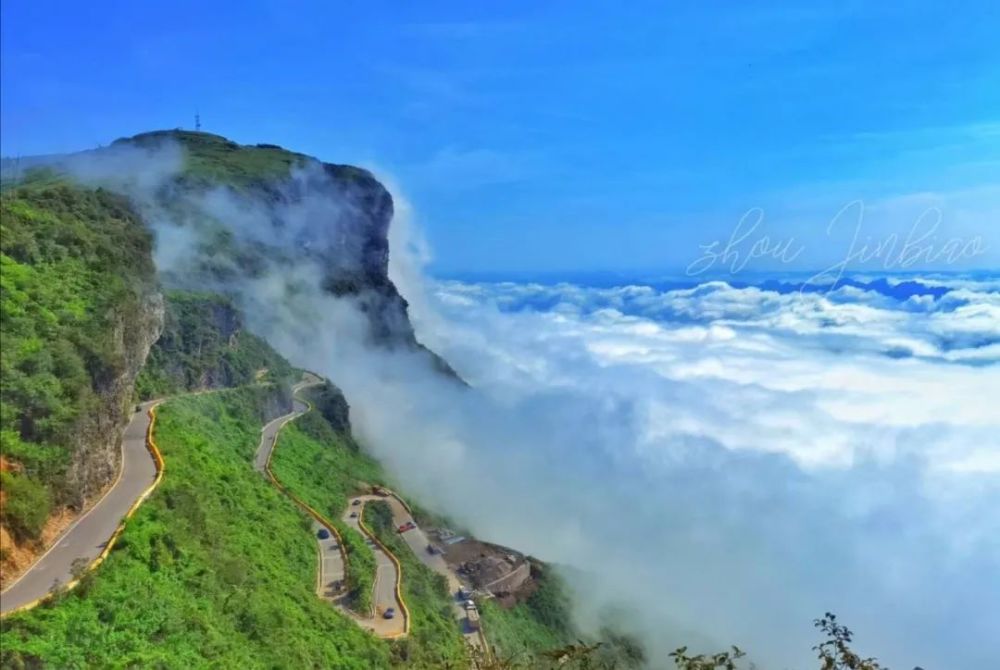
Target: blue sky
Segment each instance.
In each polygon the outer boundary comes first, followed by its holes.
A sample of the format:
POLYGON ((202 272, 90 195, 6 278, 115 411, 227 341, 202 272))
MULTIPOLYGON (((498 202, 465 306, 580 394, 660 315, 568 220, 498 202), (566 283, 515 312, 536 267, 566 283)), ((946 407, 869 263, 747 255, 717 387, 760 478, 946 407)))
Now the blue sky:
POLYGON ((937 207, 942 219, 924 244, 926 253, 908 266, 876 258, 889 269, 999 267, 1000 252, 1000 16, 994 2, 936 3, 774 3, 752 9, 747 3, 692 3, 667 9, 663 3, 381 3, 173 3, 39 3, 5 0, 2 19, 2 148, 4 156, 83 149, 143 130, 191 125, 197 108, 205 129, 244 142, 274 142, 332 161, 364 164, 391 175, 408 198, 435 251, 435 271, 493 271, 635 270, 683 273, 715 239, 723 246, 746 211, 760 207, 765 218, 718 270, 824 268, 848 255, 857 218, 827 225, 848 202, 865 201, 860 240, 906 235, 926 210, 937 207), (773 242, 795 238, 781 258, 758 258, 743 267, 750 245, 766 233, 773 242), (954 237, 969 247, 958 259, 943 247, 954 237))

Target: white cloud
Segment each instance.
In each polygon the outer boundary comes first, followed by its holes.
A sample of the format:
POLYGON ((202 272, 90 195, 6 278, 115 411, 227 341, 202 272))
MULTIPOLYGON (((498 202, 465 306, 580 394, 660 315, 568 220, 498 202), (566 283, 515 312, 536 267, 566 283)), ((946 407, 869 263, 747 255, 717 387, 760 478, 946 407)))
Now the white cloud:
MULTIPOLYGON (((425 296, 419 269, 427 254, 403 226, 395 229, 390 269, 416 307, 421 335, 474 385, 472 391, 428 371, 425 358, 365 347, 367 320, 354 303, 318 291, 322 269, 302 250, 338 228, 327 224, 339 213, 337 197, 307 199, 282 214, 287 224, 279 230, 242 203, 215 193, 198 202, 243 238, 274 244, 287 261, 269 263, 258 276, 226 287, 237 293, 252 325, 297 364, 325 373, 346 391, 356 432, 412 495, 469 525, 478 534, 574 569, 578 618, 587 622, 604 605, 623 606, 661 667, 673 644, 737 644, 752 650, 764 669, 810 665, 811 617, 835 610, 858 631, 858 645, 894 667, 979 668, 996 660, 989 646, 1000 624, 1000 490, 998 477, 1000 308, 997 278, 938 276, 921 284, 945 290, 906 293, 907 283, 888 282, 900 296, 860 285, 819 293, 740 288, 721 282, 663 291, 647 286, 593 289, 570 285, 441 283, 425 296)), ((158 262, 182 262, 191 240, 160 224, 158 262)))
POLYGON ((987 657, 990 632, 1000 625, 1000 485, 997 480, 1000 422, 992 400, 1000 395, 994 344, 1000 334, 995 295, 973 280, 952 292, 929 300, 898 300, 870 290, 842 289, 825 295, 735 288, 721 282, 675 290, 444 282, 436 286, 438 347, 476 387, 475 393, 458 392, 423 376, 409 377, 396 365, 373 378, 355 378, 334 366, 354 406, 357 430, 408 489, 489 537, 597 577, 580 581, 580 614, 590 613, 602 603, 624 604, 642 613, 636 624, 659 659, 673 645, 705 637, 752 648, 764 667, 808 666, 812 641, 811 618, 834 609, 858 630, 859 645, 896 667, 980 667, 987 657))

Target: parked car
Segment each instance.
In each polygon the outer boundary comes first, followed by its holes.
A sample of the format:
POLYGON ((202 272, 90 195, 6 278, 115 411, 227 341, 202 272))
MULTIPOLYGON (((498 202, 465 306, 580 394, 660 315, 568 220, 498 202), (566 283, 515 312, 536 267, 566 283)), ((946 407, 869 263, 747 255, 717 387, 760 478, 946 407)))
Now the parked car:
POLYGON ((361 503, 360 499, 356 499, 352 501, 352 505, 355 506, 359 506, 361 503))
POLYGON ((320 528, 317 533, 317 537, 322 540, 329 539, 331 534, 327 528, 320 528))
POLYGON ((395 611, 394 608, 390 607, 391 608, 387 608, 383 614, 383 618, 388 619, 393 619, 395 615, 395 611))
POLYGON ((432 555, 436 555, 440 553, 440 550, 432 544, 428 544, 426 549, 428 553, 432 555))
POLYGON ((356 518, 358 517, 358 513, 356 512, 351 512, 350 517, 351 518, 356 518))

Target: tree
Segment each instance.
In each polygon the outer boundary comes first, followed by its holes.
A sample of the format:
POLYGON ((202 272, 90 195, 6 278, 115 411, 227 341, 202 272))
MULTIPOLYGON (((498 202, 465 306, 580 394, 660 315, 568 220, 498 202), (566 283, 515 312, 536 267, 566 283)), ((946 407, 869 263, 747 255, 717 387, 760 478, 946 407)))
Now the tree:
POLYGON ((853 633, 845 626, 838 623, 835 615, 828 612, 821 618, 814 620, 814 626, 820 629, 828 637, 825 641, 813 647, 813 650, 818 652, 818 657, 821 662, 821 670, 889 670, 877 662, 875 658, 862 658, 849 647, 853 640, 853 633))

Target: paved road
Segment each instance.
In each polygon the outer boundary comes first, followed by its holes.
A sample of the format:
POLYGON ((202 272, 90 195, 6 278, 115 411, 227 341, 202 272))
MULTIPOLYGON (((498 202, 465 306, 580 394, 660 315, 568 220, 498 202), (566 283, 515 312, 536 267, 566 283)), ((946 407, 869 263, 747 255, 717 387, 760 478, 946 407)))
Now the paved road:
POLYGON ((367 535, 360 525, 360 517, 364 503, 370 500, 382 499, 376 496, 362 495, 351 499, 343 515, 343 521, 350 527, 362 535, 373 552, 376 560, 376 570, 373 594, 373 602, 375 609, 375 619, 363 619, 367 626, 381 636, 399 636, 405 632, 405 621, 402 614, 403 609, 396 592, 397 574, 396 565, 384 550, 367 535), (383 613, 391 607, 397 615, 392 619, 383 619, 383 613))
POLYGON ((395 494, 379 498, 387 502, 392 512, 394 524, 397 528, 407 523, 414 523, 414 528, 401 534, 403 538, 415 555, 417 559, 430 569, 445 577, 447 581, 449 590, 453 597, 453 613, 458 621, 467 644, 476 648, 482 648, 482 638, 478 632, 470 629, 467 624, 466 613, 463 606, 463 601, 457 597, 457 593, 462 584, 458 578, 440 554, 432 554, 426 550, 430 542, 425 533, 417 524, 399 498, 395 494))
MULTIPOLYGON (((405 634, 405 621, 400 603, 396 596, 396 566, 386 553, 371 540, 367 540, 375 555, 376 561, 373 600, 376 610, 374 617, 363 617, 347 608, 343 599, 345 595, 342 588, 346 573, 343 556, 334 533, 324 540, 319 538, 319 532, 324 526, 312 516, 312 533, 318 544, 320 559, 317 595, 337 607, 363 627, 383 637, 398 637, 405 634), (384 619, 383 614, 389 608, 393 608, 396 614, 392 619, 384 619)), ((276 439, 283 426, 308 410, 308 405, 295 397, 292 412, 271 421, 262 428, 261 438, 255 458, 255 468, 266 475, 266 468, 276 443, 276 439)), ((357 519, 349 517, 352 511, 360 512, 360 505, 356 507, 350 506, 344 514, 344 521, 364 536, 357 519)), ((306 387, 323 382, 318 378, 310 375, 292 389, 294 393, 306 387)))
MULTIPOLYGON (((330 533, 328 539, 321 539, 318 532, 325 527, 314 518, 310 516, 313 535, 317 542, 320 559, 319 572, 317 583, 317 595, 324 600, 335 602, 342 593, 342 587, 346 572, 342 555, 335 534, 330 533)), ((284 425, 307 411, 309 406, 293 395, 293 412, 276 418, 262 428, 260 442, 255 457, 254 468, 266 475, 266 468, 274 448, 278 434, 284 425)), ((293 387, 293 394, 306 387, 320 382, 317 378, 309 378, 293 387)))
POLYGON ((153 482, 156 475, 156 466, 146 446, 146 435, 150 420, 147 412, 153 402, 141 404, 141 410, 135 413, 125 430, 122 445, 122 468, 112 488, 89 510, 70 526, 39 560, 17 580, 0 594, 0 613, 5 613, 43 597, 57 584, 64 584, 72 580, 71 567, 74 562, 81 559, 89 563, 98 557, 132 505, 153 482))
MULTIPOLYGON (((396 495, 383 496, 368 494, 351 498, 342 518, 345 524, 364 537, 375 555, 376 569, 373 590, 374 617, 363 617, 345 607, 340 587, 345 577, 345 565, 334 534, 328 540, 320 540, 317 535, 323 526, 313 518, 312 529, 319 545, 320 561, 318 588, 318 595, 336 606, 362 626, 385 638, 398 637, 406 633, 403 607, 396 590, 398 576, 396 564, 389 556, 361 527, 360 519, 365 502, 380 500, 387 502, 392 512, 394 525, 398 527, 411 521, 415 527, 401 535, 420 562, 446 578, 450 592, 454 597, 453 612, 461 627, 466 643, 475 648, 482 648, 482 636, 476 631, 468 629, 465 610, 457 596, 461 583, 441 555, 428 553, 428 539, 396 495), (391 607, 397 614, 388 620, 383 615, 391 607)), ((296 397, 292 413, 276 418, 264 426, 255 460, 255 468, 265 474, 279 432, 284 425, 308 410, 308 406, 296 397)), ((319 378, 310 376, 293 388, 296 393, 301 389, 321 382, 319 378)))

